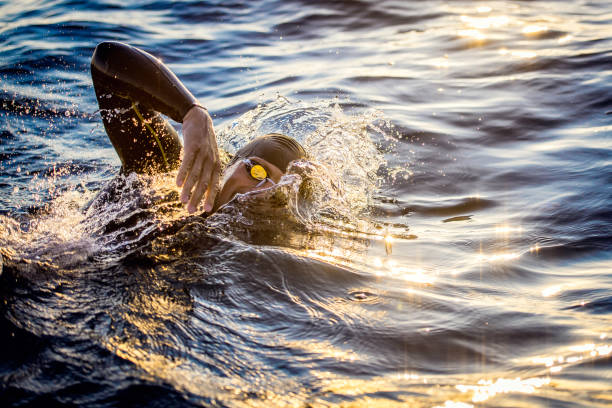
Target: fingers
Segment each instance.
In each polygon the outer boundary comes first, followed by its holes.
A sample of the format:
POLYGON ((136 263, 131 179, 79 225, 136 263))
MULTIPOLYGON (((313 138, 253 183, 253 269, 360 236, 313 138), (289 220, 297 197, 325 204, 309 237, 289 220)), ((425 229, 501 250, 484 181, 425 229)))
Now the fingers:
POLYGON ((200 179, 204 160, 202 156, 198 156, 195 160, 193 167, 189 171, 187 178, 184 183, 180 198, 182 203, 187 203, 191 195, 191 191, 193 187, 196 183, 200 179))
POLYGON ((184 182, 186 177, 193 165, 193 163, 196 157, 197 150, 185 149, 184 153, 184 157, 183 159, 177 175, 176 183, 178 187, 182 186, 184 182))
POLYGON ((210 183, 210 187, 207 194, 204 208, 206 212, 211 212, 213 208, 215 199, 219 191, 220 166, 217 164, 213 172, 210 183))
MULTIPOLYGON (((217 184, 213 180, 213 174, 219 167, 218 157, 215 157, 210 160, 206 161, 203 168, 202 177, 202 183, 206 186, 202 190, 202 194, 199 198, 198 203, 202 197, 204 193, 208 190, 208 194, 210 194, 210 190, 217 184)), ((205 205, 205 211, 208 212, 206 204, 205 205)))
POLYGON ((207 160, 204 165, 198 182, 189 201, 188 208, 187 207, 189 213, 195 212, 199 203, 202 199, 205 193, 207 192, 207 199, 204 207, 204 211, 209 212, 212 210, 214 199, 218 189, 218 182, 220 169, 218 160, 207 160))
POLYGON ((200 179, 195 188, 192 194, 188 204, 187 209, 190 214, 196 211, 198 204, 201 200, 205 192, 208 187, 208 183, 204 179, 200 179))

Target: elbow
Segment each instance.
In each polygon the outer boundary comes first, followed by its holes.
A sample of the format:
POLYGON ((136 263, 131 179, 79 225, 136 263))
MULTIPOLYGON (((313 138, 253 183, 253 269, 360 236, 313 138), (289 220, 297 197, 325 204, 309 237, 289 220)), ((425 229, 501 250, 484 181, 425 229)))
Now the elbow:
POLYGON ((121 55, 126 53, 129 50, 130 46, 119 42, 110 41, 106 41, 98 44, 95 49, 92 56, 91 63, 92 68, 95 68, 99 71, 107 73, 113 70, 111 68, 112 61, 121 61, 121 55))

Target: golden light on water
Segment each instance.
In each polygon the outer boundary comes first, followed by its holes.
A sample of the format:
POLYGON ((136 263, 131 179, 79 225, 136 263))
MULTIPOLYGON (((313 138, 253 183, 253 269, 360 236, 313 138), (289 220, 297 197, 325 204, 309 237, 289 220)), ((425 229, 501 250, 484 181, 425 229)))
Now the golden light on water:
POLYGON ((539 34, 543 32, 548 31, 548 27, 544 25, 539 25, 533 24, 535 25, 528 25, 523 28, 522 31, 523 34, 530 35, 539 34))
POLYGON ((600 356, 606 356, 612 354, 612 345, 604 344, 597 345, 593 343, 586 344, 569 347, 571 351, 577 352, 588 353, 591 357, 600 356))
POLYGON ((411 282, 425 284, 433 284, 437 280, 423 269, 415 268, 398 267, 391 270, 391 275, 411 282))
POLYGON ((413 372, 407 372, 403 373, 399 373, 393 376, 397 379, 402 380, 418 380, 422 377, 421 376, 413 372))
POLYGON ((447 55, 446 54, 443 58, 439 58, 432 60, 431 65, 436 68, 441 69, 449 68, 450 67, 450 63, 447 55))
MULTIPOLYGON (((97 280, 92 287, 109 286, 102 294, 120 294, 110 309, 83 321, 99 332, 76 334, 77 340, 89 338, 117 358, 102 361, 112 373, 127 367, 128 375, 190 401, 240 406, 333 406, 466 408, 574 402, 571 394, 602 400, 599 382, 610 380, 605 368, 612 351, 607 332, 610 320, 596 303, 589 311, 579 307, 581 296, 588 302, 602 300, 601 285, 610 264, 585 267, 593 256, 563 254, 564 233, 582 238, 579 221, 568 232, 554 222, 557 207, 573 197, 557 192, 554 184, 519 195, 533 182, 519 176, 541 157, 565 158, 554 153, 575 151, 576 146, 594 149, 612 127, 580 122, 549 129, 535 141, 519 137, 521 152, 511 151, 510 144, 486 143, 478 154, 463 154, 475 139, 502 132, 523 109, 535 117, 558 113, 547 105, 557 91, 570 98, 574 80, 587 91, 601 78, 598 63, 606 32, 606 14, 581 15, 563 4, 563 10, 548 9, 539 2, 446 3, 461 10, 456 13, 437 13, 425 18, 390 20, 395 10, 380 10, 384 20, 366 14, 333 24, 337 12, 323 3, 320 20, 308 18, 308 6, 294 17, 273 12, 274 25, 254 13, 252 18, 225 19, 215 24, 172 24, 164 10, 110 11, 95 22, 129 25, 138 12, 150 15, 151 44, 139 35, 139 43, 151 48, 180 37, 189 42, 177 48, 201 50, 190 61, 174 58, 177 68, 195 84, 198 72, 220 71, 228 87, 210 96, 219 100, 218 112, 230 112, 268 97, 268 93, 304 95, 302 91, 349 94, 366 103, 358 110, 385 107, 380 133, 369 128, 392 165, 410 161, 410 167, 391 176, 374 171, 378 183, 365 210, 353 218, 366 219, 369 227, 351 229, 355 219, 338 228, 332 211, 323 223, 336 231, 316 230, 316 220, 286 235, 304 237, 305 245, 285 245, 283 230, 271 249, 256 240, 273 229, 257 231, 240 241, 236 229, 220 230, 220 242, 207 255, 196 237, 157 251, 156 246, 170 243, 161 232, 129 261, 139 260, 155 253, 156 269, 143 281, 129 277, 124 297, 122 271, 113 281, 97 280), (563 75, 564 61, 574 61, 577 54, 587 77, 563 75), (442 166, 448 190, 424 184, 442 166), (462 196, 477 184, 488 198, 476 204, 462 196), (222 58, 208 58, 213 38, 221 40, 222 58), (259 35, 247 46, 225 47, 250 33, 259 35), (450 223, 439 222, 444 210, 461 216, 450 223), (310 258, 348 267, 351 273, 324 265, 310 258), (583 32, 592 24, 582 20, 592 20, 600 38, 583 32), (418 232, 420 239, 409 244, 406 232, 418 232), (548 224, 537 221, 541 211, 550 215, 548 224), (285 45, 268 45, 271 34, 285 45), (176 262, 175 247, 187 254, 176 262), (307 260, 286 256, 299 251, 307 260), (476 259, 500 265, 476 264, 476 259), (466 144, 450 143, 466 137, 466 144), (394 125, 398 134, 386 133, 394 125), (511 3, 521 10, 512 14, 511 3)), ((55 239, 79 240, 82 212, 61 214, 37 229, 40 245, 45 245, 47 228, 55 239)), ((288 116, 298 132, 318 123, 319 111, 297 115, 288 116)), ((208 234, 208 225, 201 220, 180 232, 208 234)), ((285 112, 257 110, 256 117, 274 121, 285 112)), ((67 19, 89 22, 84 11, 67 19)), ((63 25, 52 16, 39 25, 63 25)), ((31 41, 42 50, 56 43, 31 41)), ((344 122, 337 121, 333 127, 347 134, 344 122)), ((70 285, 61 286, 57 297, 69 293, 70 285)), ((48 298, 43 295, 37 308, 47 307, 48 298)), ((514 127, 529 127, 529 116, 514 127)), ((34 304, 38 296, 16 300, 34 304)), ((118 395, 134 392, 129 383, 118 395)), ((258 126, 256 119, 239 125, 258 126)), ((103 132, 99 119, 94 133, 103 132)), ((69 356, 70 347, 57 351, 69 356)))
MULTIPOLYGON (((476 259, 480 262, 505 262, 518 259, 527 253, 538 253, 540 249, 539 243, 536 243, 527 249, 518 250, 514 249, 499 249, 490 253, 482 250, 476 255, 476 259)), ((523 227, 519 225, 501 224, 494 227, 495 235, 498 237, 499 243, 505 246, 509 245, 510 240, 521 236, 523 232, 523 227)))
MULTIPOLYGON (((343 267, 356 268, 368 271, 378 277, 385 277, 398 279, 419 284, 432 284, 437 280, 433 271, 410 262, 408 264, 400 258, 394 259, 393 254, 393 246, 414 238, 408 235, 395 235, 392 230, 384 230, 383 232, 371 233, 362 232, 358 233, 354 231, 345 232, 347 240, 343 237, 336 237, 326 242, 321 241, 315 248, 297 252, 298 255, 318 260, 343 267), (363 246, 350 245, 356 237, 363 238, 363 246), (383 247, 385 252, 379 252, 383 247), (368 250, 373 250, 374 254, 368 250)), ((337 236, 337 231, 332 232, 337 236)))
POLYGON ((498 28, 507 25, 510 21, 508 17, 504 16, 473 17, 462 15, 460 18, 463 23, 469 27, 476 29, 481 29, 498 28))
POLYGON ((529 59, 537 57, 537 53, 533 51, 525 50, 516 50, 511 52, 511 55, 520 58, 529 59))
POLYGON ((533 51, 527 50, 509 50, 505 48, 502 48, 497 52, 501 55, 506 55, 517 58, 524 59, 528 59, 537 57, 537 53, 533 51))
POLYGON ((436 408, 472 408, 475 406, 473 405, 468 403, 452 401, 446 401, 444 405, 440 405, 433 407, 436 408))
MULTIPOLYGON (((500 39, 503 34, 502 29, 508 34, 522 35, 528 37, 538 37, 550 30, 549 25, 542 23, 535 23, 512 17, 503 13, 496 12, 491 6, 479 6, 471 13, 461 14, 459 18, 460 22, 457 29, 457 34, 459 37, 472 39, 475 45, 481 45, 486 39, 500 39)), ((504 47, 499 50, 499 55, 520 59, 532 59, 537 57, 541 54, 533 50, 526 49, 510 50, 504 47)), ((557 40, 558 44, 565 44, 573 39, 572 34, 567 34, 557 40)), ((549 17, 542 20, 552 24, 556 22, 555 18, 549 17)), ((547 50, 542 53, 546 55, 563 51, 547 50)), ((446 67, 447 65, 441 63, 439 67, 446 67)))
POLYGON ((553 357, 536 357, 531 360, 535 364, 539 364, 544 365, 547 367, 552 367, 558 359, 559 358, 553 357))
POLYGON ((567 285, 561 284, 560 285, 556 285, 550 286, 544 289, 541 293, 543 297, 551 297, 557 294, 563 290, 566 289, 567 285))
POLYGON ((570 350, 576 352, 589 352, 595 349, 595 344, 593 343, 588 343, 586 344, 578 345, 570 347, 570 350))
POLYGON ((476 29, 467 29, 463 30, 459 30, 457 34, 461 37, 467 37, 472 38, 478 40, 482 40, 486 39, 486 36, 480 31, 476 29))
POLYGON ((394 240, 393 236, 388 233, 387 233, 384 238, 386 254, 389 255, 393 254, 392 253, 392 246, 395 240, 394 240))
POLYGON ((478 255, 478 259, 482 261, 495 262, 504 261, 508 261, 520 258, 521 254, 516 252, 506 252, 508 253, 500 252, 502 253, 497 253, 489 255, 483 254, 482 253, 478 255))
POLYGON ((603 344, 588 343, 584 344, 580 344, 568 347, 565 351, 561 351, 559 355, 537 356, 532 358, 531 361, 533 364, 542 365, 547 368, 550 374, 555 374, 559 373, 566 368, 574 364, 580 363, 584 361, 598 359, 596 358, 606 357, 612 354, 612 345, 608 344, 603 344))
POLYGON ((343 362, 352 362, 360 360, 360 355, 352 350, 344 350, 335 346, 332 342, 317 340, 319 341, 305 340, 296 340, 294 341, 289 341, 285 344, 293 349, 300 350, 304 353, 312 354, 316 354, 319 358, 330 359, 343 362))
POLYGON ((499 394, 516 393, 533 394, 539 388, 550 383, 550 378, 532 378, 524 380, 520 378, 511 379, 499 378, 494 382, 491 380, 480 380, 477 385, 457 385, 456 388, 463 393, 473 392, 472 402, 477 403, 483 402, 499 394))
POLYGON ((500 225, 495 227, 495 232, 498 234, 521 233, 522 233, 523 230, 521 226, 500 225))

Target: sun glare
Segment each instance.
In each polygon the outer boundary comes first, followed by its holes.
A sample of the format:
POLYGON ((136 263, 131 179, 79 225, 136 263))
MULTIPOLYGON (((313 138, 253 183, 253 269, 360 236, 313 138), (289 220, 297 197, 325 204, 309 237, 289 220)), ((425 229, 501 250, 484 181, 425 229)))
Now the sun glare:
POLYGON ((508 17, 504 16, 473 17, 462 15, 460 20, 469 27, 477 29, 481 29, 498 28, 507 25, 509 21, 508 17))
POLYGON ((457 385, 456 388, 460 391, 464 393, 472 392, 472 402, 477 403, 484 402, 498 394, 515 393, 533 394, 539 388, 550 383, 550 378, 537 378, 523 379, 519 378, 511 379, 499 378, 494 382, 491 380, 480 380, 477 385, 457 385))
POLYGON ((527 25, 522 30, 523 34, 529 35, 533 35, 548 31, 548 27, 543 25, 527 25))
POLYGON ((457 34, 461 37, 465 37, 472 38, 478 40, 482 40, 486 39, 486 36, 480 31, 476 29, 468 29, 464 30, 460 30, 457 34))

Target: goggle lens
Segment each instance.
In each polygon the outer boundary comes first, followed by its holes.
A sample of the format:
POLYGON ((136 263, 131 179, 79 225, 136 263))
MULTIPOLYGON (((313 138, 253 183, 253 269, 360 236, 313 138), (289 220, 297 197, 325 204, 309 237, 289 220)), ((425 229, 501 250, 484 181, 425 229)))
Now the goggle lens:
POLYGON ((266 179, 267 177, 267 173, 264 167, 258 164, 257 164, 253 166, 252 166, 250 171, 250 175, 255 179, 260 181, 266 179))
POLYGON ((269 177, 265 168, 259 164, 254 163, 248 159, 244 159, 243 161, 245 165, 247 171, 253 179, 260 181, 266 180, 269 177))

